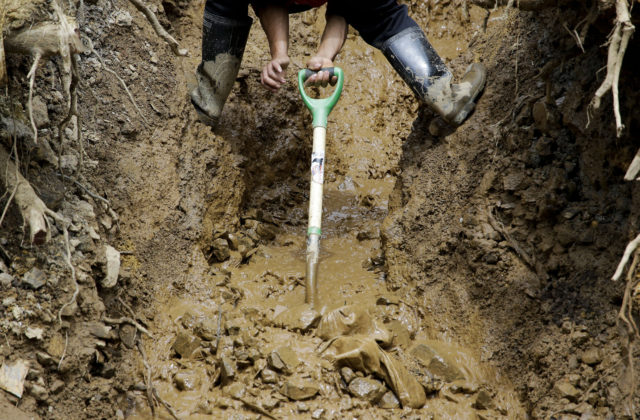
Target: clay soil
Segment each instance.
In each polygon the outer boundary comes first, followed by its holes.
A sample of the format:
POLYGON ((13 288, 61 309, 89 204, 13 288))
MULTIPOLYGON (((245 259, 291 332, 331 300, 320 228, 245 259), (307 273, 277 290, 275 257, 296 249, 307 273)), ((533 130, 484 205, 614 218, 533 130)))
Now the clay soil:
MULTIPOLYGON (((576 1, 537 11, 469 6, 467 15, 459 2, 414 1, 403 2, 458 78, 472 61, 482 61, 488 69, 486 89, 469 121, 454 131, 418 102, 381 53, 365 44, 352 29, 336 63, 345 70, 345 91, 329 119, 318 313, 304 307, 304 258, 312 129, 310 114, 301 102, 294 76, 314 51, 324 23, 324 9, 292 15, 289 78, 276 95, 260 86, 260 69, 269 58, 266 37, 255 19, 238 79, 215 132, 199 123, 187 97, 199 59, 203 0, 148 1, 162 23, 190 54, 177 58, 137 9, 125 0, 91 0, 70 11, 101 57, 128 85, 146 120, 142 119, 117 80, 89 52, 79 55, 82 79, 79 90, 84 156, 69 132, 63 145, 57 144, 57 126, 67 113, 58 58, 50 59, 38 70, 35 89, 39 111, 40 145, 30 145, 28 129, 19 135, 22 169, 49 207, 73 219, 72 250, 80 287, 77 303, 56 316, 74 292, 59 232, 41 249, 26 244, 18 211, 11 207, 0 231, 3 269, 13 279, 0 285, 0 361, 7 365, 23 359, 29 366, 23 398, 0 393, 0 419, 151 418, 151 386, 179 418, 422 419, 614 419, 635 418, 640 403, 634 392, 637 369, 628 366, 627 336, 616 320, 626 284, 609 280, 627 243, 639 230, 637 187, 622 178, 638 147, 640 92, 638 40, 631 39, 619 81, 624 133, 616 139, 610 97, 587 124, 587 105, 605 75, 606 43, 614 10, 604 10, 590 28, 582 52, 568 31, 585 17, 589 7, 576 1), (400 371, 400 386, 353 355, 341 359, 337 341, 373 340, 375 353, 400 371), (101 287, 106 243, 122 252, 117 287, 101 287), (352 329, 338 334, 324 323, 336 313, 357 315, 352 329), (427 400, 414 409, 399 395, 411 387, 415 380, 427 400), (129 323, 109 323, 107 319, 134 317, 153 337, 139 332, 129 323), (27 286, 35 268, 47 279, 42 287, 27 286)), ((9 118, 27 127, 26 106, 29 57, 8 56, 9 84, 3 97, 1 134, 8 145, 9 118)), ((172 418, 161 404, 154 406, 156 418, 172 418)))

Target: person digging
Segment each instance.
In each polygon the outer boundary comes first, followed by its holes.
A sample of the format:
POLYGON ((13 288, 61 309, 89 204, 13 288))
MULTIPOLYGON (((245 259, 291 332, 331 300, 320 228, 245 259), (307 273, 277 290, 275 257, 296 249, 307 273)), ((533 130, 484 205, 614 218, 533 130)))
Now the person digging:
POLYGON ((457 126, 463 123, 475 107, 475 101, 485 85, 486 68, 480 63, 471 64, 459 84, 452 84, 452 74, 427 39, 423 31, 408 14, 407 6, 398 4, 396 0, 287 0, 206 0, 203 23, 202 60, 196 71, 197 85, 191 93, 191 100, 202 123, 215 127, 237 75, 253 20, 247 15, 250 3, 256 13, 267 36, 272 60, 266 64, 261 73, 261 84, 275 92, 285 83, 286 70, 289 65, 288 49, 289 14, 308 10, 327 3, 326 24, 317 53, 307 63, 307 68, 319 72, 308 78, 308 84, 325 86, 329 83, 335 83, 335 77, 330 81, 329 71, 318 71, 324 68, 333 67, 333 61, 345 42, 348 24, 357 30, 364 41, 381 51, 397 72, 421 101, 439 114, 446 121, 452 125, 457 126))

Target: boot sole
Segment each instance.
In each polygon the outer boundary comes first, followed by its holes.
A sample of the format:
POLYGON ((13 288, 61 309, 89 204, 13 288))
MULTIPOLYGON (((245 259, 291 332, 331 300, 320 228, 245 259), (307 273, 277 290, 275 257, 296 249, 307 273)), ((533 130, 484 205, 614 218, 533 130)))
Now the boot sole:
MULTIPOLYGON (((465 121, 475 108, 477 99, 483 92, 485 88, 486 84, 486 68, 482 78, 481 85, 482 87, 475 92, 471 97, 468 103, 458 112, 454 118, 449 121, 459 127, 465 121)), ((472 65, 466 70, 469 71, 472 65)))

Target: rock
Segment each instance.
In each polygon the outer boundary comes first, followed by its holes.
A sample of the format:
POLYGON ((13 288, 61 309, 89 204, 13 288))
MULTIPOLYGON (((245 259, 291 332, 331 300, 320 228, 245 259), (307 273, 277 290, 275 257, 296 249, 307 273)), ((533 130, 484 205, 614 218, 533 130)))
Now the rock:
POLYGON ((387 391, 380 399, 378 402, 378 406, 381 408, 386 409, 392 409, 399 408, 400 404, 397 398, 393 392, 391 391, 387 391))
POLYGON ((407 349, 411 344, 411 337, 409 332, 405 325, 403 325, 399 320, 393 320, 383 325, 389 330, 392 335, 392 345, 402 347, 400 348, 407 349))
POLYGON ((532 110, 532 114, 536 127, 541 131, 546 133, 549 129, 549 122, 551 118, 549 114, 549 110, 544 98, 538 101, 533 105, 532 110))
POLYGON ((377 402, 385 393, 386 389, 381 382, 370 378, 356 377, 349 383, 348 390, 352 396, 368 401, 373 404, 377 402))
POLYGON ((260 405, 265 409, 270 411, 276 408, 280 405, 280 400, 277 399, 270 395, 266 397, 265 397, 260 400, 260 405))
POLYGON ((63 390, 65 386, 65 382, 64 382, 60 380, 56 379, 52 384, 50 388, 52 393, 55 394, 57 394, 63 390))
POLYGON ((314 420, 318 420, 322 418, 325 412, 325 409, 323 408, 318 408, 312 412, 311 418, 314 420))
POLYGON ((304 413, 309 411, 309 408, 307 404, 301 401, 300 401, 296 403, 296 409, 298 412, 299 413, 304 413))
POLYGON ((255 229, 260 238, 266 241, 270 241, 276 238, 276 231, 275 227, 272 226, 265 223, 259 223, 255 229))
POLYGON ((217 238, 219 239, 214 240, 212 244, 213 254, 217 261, 221 262, 227 260, 230 256, 230 249, 227 240, 222 238, 217 238))
POLYGON ((456 380, 460 380, 465 379, 461 371, 455 366, 436 352, 433 348, 425 344, 419 344, 413 348, 410 353, 416 358, 434 375, 441 378, 447 382, 452 382, 456 380))
POLYGON ((346 366, 340 369, 340 374, 342 378, 345 382, 347 384, 349 384, 356 376, 355 372, 350 368, 346 366))
POLYGON ((519 189, 524 179, 524 174, 521 172, 515 172, 505 176, 503 179, 503 186, 506 191, 515 191, 519 189))
POLYGON ((267 360, 268 365, 274 370, 286 373, 291 374, 300 363, 298 358, 295 352, 288 347, 284 346, 275 350, 268 355, 267 360))
POLYGON ((35 290, 40 288, 45 285, 47 281, 46 276, 40 269, 34 267, 23 275, 22 283, 31 288, 35 290))
POLYGON ((87 328, 91 334, 99 338, 104 339, 109 339, 113 338, 111 333, 112 327, 103 324, 98 322, 92 322, 87 325, 87 328))
POLYGON ((588 341, 589 337, 589 334, 585 331, 574 331, 571 335, 571 341, 574 346, 580 346, 588 341))
POLYGON ((43 338, 44 330, 41 328, 36 328, 28 327, 25 332, 25 336, 29 339, 31 339, 42 340, 43 338))
POLYGON ((220 361, 221 367, 221 376, 223 383, 227 383, 231 382, 235 378, 237 369, 236 364, 233 360, 223 356, 220 361))
POLYGON ((104 250, 104 257, 106 261, 103 270, 105 277, 101 281, 102 287, 109 288, 114 287, 116 284, 118 279, 120 268, 120 252, 114 248, 108 245, 105 245, 104 250))
POLYGON ((380 239, 380 233, 379 229, 371 227, 368 227, 357 233, 356 238, 360 241, 376 239, 380 239))
POLYGON ((42 402, 47 400, 49 396, 48 392, 46 388, 38 384, 35 384, 35 383, 30 385, 29 393, 38 401, 42 402))
POLYGON ((137 330, 134 326, 127 324, 121 324, 118 332, 120 339, 126 347, 130 349, 134 348, 137 330))
POLYGON ((449 388, 452 393, 457 394, 461 394, 459 393, 470 395, 478 392, 478 386, 473 383, 461 380, 458 380, 453 382, 449 388))
POLYGON ((276 372, 270 369, 266 368, 261 371, 261 377, 263 382, 266 383, 275 383, 277 382, 277 378, 278 376, 276 372))
POLYGON ((580 395, 580 391, 577 389, 566 380, 561 380, 556 382, 554 386, 554 390, 558 393, 561 398, 566 398, 570 401, 576 401, 580 395))
POLYGON ((319 387, 315 384, 309 381, 297 378, 293 378, 283 384, 283 385, 280 389, 280 393, 289 398, 296 401, 308 399, 314 397, 319 391, 319 387))
POLYGON ((243 383, 239 382, 234 382, 224 388, 224 392, 232 397, 236 399, 242 398, 245 396, 246 392, 246 387, 243 383))
MULTIPOLYGON (((197 336, 206 341, 212 341, 216 339, 217 335, 218 327, 217 316, 216 319, 206 318, 197 323, 194 330, 197 336)), ((225 329, 224 328, 223 322, 221 320, 221 330, 225 329)))
POLYGON ((4 273, 0 273, 0 286, 2 289, 6 289, 10 287, 14 279, 10 274, 3 272, 4 273))
POLYGON ((61 168, 72 173, 76 172, 78 168, 78 159, 75 155, 71 154, 67 154, 69 155, 64 155, 60 157, 60 164, 61 168))
POLYGON ((127 27, 131 26, 133 19, 129 12, 125 10, 121 9, 119 10, 118 10, 114 13, 113 18, 115 19, 115 23, 119 26, 127 27))
POLYGON ((289 330, 305 332, 317 325, 321 318, 320 313, 312 309, 310 304, 303 304, 285 310, 278 314, 274 319, 274 324, 279 327, 282 327, 289 330))
POLYGON ((581 358, 582 362, 588 365, 594 365, 599 364, 602 360, 602 353, 599 348, 593 347, 582 353, 581 358))
POLYGON ((486 410, 492 408, 493 404, 491 396, 485 389, 479 391, 472 406, 479 410, 486 410))
POLYGON ((11 364, 4 363, 0 369, 0 389, 3 389, 21 399, 24 389, 24 383, 29 370, 28 363, 29 362, 19 359, 11 364))
POLYGON ((188 333, 183 331, 178 334, 172 346, 172 350, 173 350, 182 358, 189 358, 191 355, 201 344, 200 340, 188 333))
POLYGON ((184 391, 188 391, 196 389, 200 384, 199 377, 195 372, 189 371, 183 371, 175 374, 173 380, 174 383, 179 390, 184 391))
POLYGON ((48 114, 47 106, 43 99, 39 96, 32 97, 32 111, 34 122, 38 128, 46 127, 50 122, 48 114))

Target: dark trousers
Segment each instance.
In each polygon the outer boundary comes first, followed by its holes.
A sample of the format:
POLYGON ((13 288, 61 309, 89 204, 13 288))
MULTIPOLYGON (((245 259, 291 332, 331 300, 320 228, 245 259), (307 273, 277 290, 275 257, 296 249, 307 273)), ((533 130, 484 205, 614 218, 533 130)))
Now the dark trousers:
MULTIPOLYGON (((398 5, 397 0, 328 0, 327 13, 341 16, 345 18, 348 24, 358 31, 363 39, 369 44, 379 49, 385 41, 405 29, 419 26, 408 15, 407 5, 398 5)), ((269 0, 207 0, 205 8, 207 12, 218 16, 241 21, 246 19, 248 15, 248 7, 250 3, 254 9, 258 9, 266 4, 286 4, 286 1, 269 0)), ((294 6, 289 9, 291 13, 307 10, 308 7, 294 6)))

